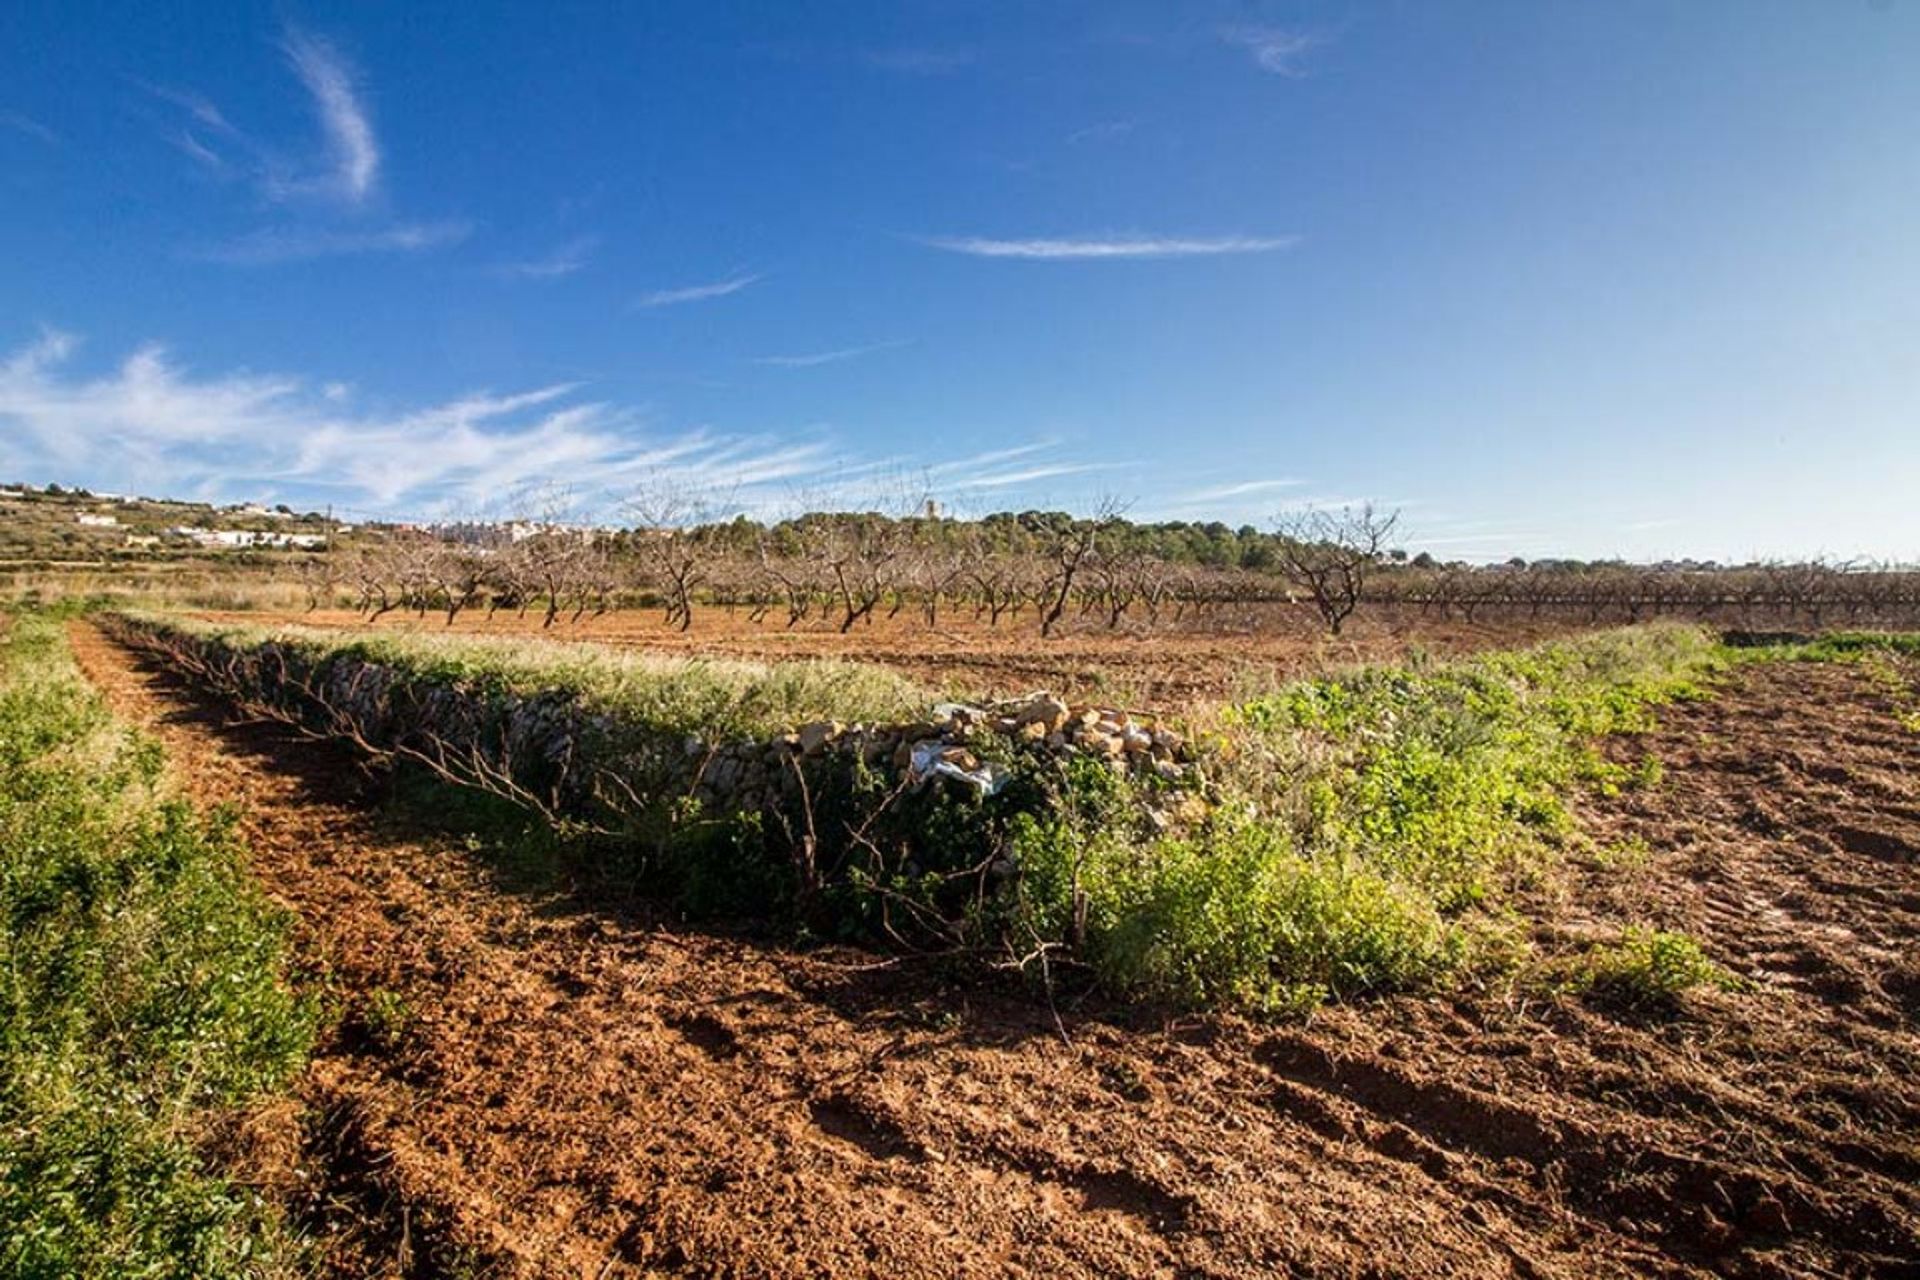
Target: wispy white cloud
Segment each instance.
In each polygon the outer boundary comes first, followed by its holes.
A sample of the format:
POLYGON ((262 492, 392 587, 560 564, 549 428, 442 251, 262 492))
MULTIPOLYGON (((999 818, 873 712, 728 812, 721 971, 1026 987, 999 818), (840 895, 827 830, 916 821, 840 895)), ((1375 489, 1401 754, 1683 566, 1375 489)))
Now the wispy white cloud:
POLYGON ((882 70, 911 75, 940 75, 953 73, 974 63, 976 59, 973 51, 961 49, 906 48, 893 48, 869 51, 864 57, 867 64, 882 70))
POLYGON ((1085 474, 1098 471, 1119 469, 1129 464, 1114 462, 1067 463, 1068 462, 1039 464, 1013 470, 992 471, 966 476, 948 482, 948 487, 959 490, 996 489, 1023 486, 1042 480, 1085 474))
POLYGON ((926 473, 933 478, 972 471, 985 467, 990 467, 1057 447, 1054 441, 1038 441, 1032 443, 989 451, 970 456, 937 463, 926 468, 926 473))
POLYGON ((1270 252, 1294 247, 1301 238, 1292 235, 1273 237, 1230 236, 1206 238, 1128 235, 1082 238, 997 239, 978 237, 925 237, 921 243, 947 251, 983 257, 1040 260, 1129 259, 1205 256, 1270 252))
POLYGON ((137 77, 128 77, 130 82, 180 113, 159 125, 158 138, 187 157, 205 173, 223 179, 241 175, 253 181, 269 199, 279 198, 273 191, 275 176, 287 167, 269 149, 232 123, 216 103, 196 90, 154 83, 137 77))
POLYGON ((1068 134, 1066 140, 1070 145, 1078 145, 1087 143, 1116 140, 1131 133, 1135 127, 1134 122, 1129 120, 1113 120, 1090 125, 1074 131, 1068 134))
POLYGON ((211 173, 225 176, 231 169, 225 159, 205 145, 190 131, 190 130, 183 129, 162 136, 165 140, 211 173))
POLYGON ((586 266, 599 246, 599 236, 583 235, 568 241, 543 256, 528 260, 495 264, 494 273, 505 278, 538 280, 557 278, 575 273, 586 266))
POLYGON ((182 114, 176 125, 162 130, 160 137, 206 167, 237 168, 248 175, 264 198, 272 202, 318 199, 358 208, 376 191, 383 158, 355 68, 327 38, 296 28, 288 28, 280 42, 280 52, 307 94, 320 127, 321 143, 317 156, 308 148, 288 149, 262 140, 236 125, 213 99, 196 90, 131 78, 133 83, 182 114))
POLYGON ((773 355, 754 358, 753 363, 761 365, 784 368, 808 368, 837 362, 881 351, 895 349, 909 345, 904 339, 800 355, 773 355))
POLYGON ((1236 498, 1300 486, 1304 481, 1292 478, 1275 478, 1239 482, 1203 488, 1182 495, 1174 501, 1183 504, 1216 501, 1236 498))
POLYGON ((88 476, 117 488, 181 492, 206 487, 237 495, 273 486, 332 492, 383 511, 423 511, 445 503, 474 505, 518 485, 588 476, 608 493, 658 474, 711 488, 751 490, 829 471, 836 461, 826 442, 726 435, 703 429, 661 434, 630 408, 581 399, 578 385, 557 384, 509 394, 474 393, 412 410, 356 412, 347 387, 284 375, 239 373, 202 377, 178 365, 158 345, 143 346, 114 367, 89 377, 69 371, 78 344, 68 335, 51 333, 0 360, 0 470, 10 475, 88 476))
POLYGON ((61 139, 52 129, 34 118, 15 110, 0 111, 0 125, 32 137, 48 145, 58 145, 61 139))
POLYGON ((296 27, 288 27, 279 44, 280 52, 309 98, 320 127, 321 147, 287 148, 258 138, 234 123, 217 103, 198 91, 131 78, 134 84, 180 113, 162 125, 158 136, 207 172, 222 178, 242 177, 266 202, 307 204, 299 225, 264 227, 224 243, 186 247, 182 255, 190 259, 250 267, 353 254, 422 252, 459 243, 472 231, 468 222, 454 219, 364 222, 364 209, 378 191, 383 159, 357 70, 329 39, 296 27), (318 206, 344 206, 351 218, 334 221, 318 206))
POLYGON ((132 77, 132 82, 148 92, 185 112, 202 126, 224 135, 237 136, 240 132, 212 100, 195 90, 157 84, 132 77))
POLYGON ((379 227, 339 229, 302 227, 265 228, 226 242, 189 250, 188 258, 234 266, 265 266, 327 257, 388 253, 415 253, 441 248, 460 242, 471 233, 470 223, 455 221, 397 223, 379 227))
POLYGON ((1223 29, 1220 33, 1221 39, 1232 45, 1245 49, 1263 70, 1291 78, 1299 78, 1308 74, 1302 63, 1306 55, 1326 42, 1322 37, 1297 30, 1252 26, 1237 26, 1223 29))
POLYGON ((116 363, 86 372, 75 367, 80 345, 70 335, 46 331, 37 340, 0 357, 0 475, 152 493, 198 493, 226 499, 279 494, 296 501, 330 500, 381 515, 422 515, 494 507, 497 495, 539 488, 572 487, 583 509, 606 516, 640 485, 663 482, 721 496, 731 508, 757 515, 794 510, 796 500, 878 508, 909 488, 940 494, 992 493, 1002 502, 1021 487, 1126 465, 1045 457, 1055 444, 1036 442, 918 465, 906 457, 862 458, 837 445, 825 427, 766 434, 730 433, 707 426, 666 430, 632 407, 593 399, 580 384, 560 383, 506 392, 477 391, 417 406, 385 404, 346 383, 276 373, 192 371, 155 343, 140 347, 116 363))
POLYGON ((1009 491, 1055 479, 1122 468, 1131 464, 1109 461, 1086 463, 1068 459, 1052 460, 1037 457, 1060 449, 1059 441, 1047 439, 935 461, 901 454, 857 462, 842 460, 829 483, 810 485, 801 505, 838 504, 850 509, 886 510, 900 507, 902 498, 924 499, 930 497, 967 503, 970 496, 1009 491), (1021 459, 1029 461, 1018 468, 1007 465, 1021 459))
POLYGON ((706 300, 731 295, 752 285, 762 278, 759 274, 737 274, 722 280, 698 285, 652 291, 635 298, 633 305, 637 308, 650 309, 706 300))
POLYGON ((282 40, 283 53, 312 98, 322 128, 330 171, 319 180, 297 179, 288 185, 287 190, 319 189, 354 205, 362 202, 373 192, 381 164, 381 152, 367 111, 361 99, 355 71, 329 40, 293 27, 282 40))

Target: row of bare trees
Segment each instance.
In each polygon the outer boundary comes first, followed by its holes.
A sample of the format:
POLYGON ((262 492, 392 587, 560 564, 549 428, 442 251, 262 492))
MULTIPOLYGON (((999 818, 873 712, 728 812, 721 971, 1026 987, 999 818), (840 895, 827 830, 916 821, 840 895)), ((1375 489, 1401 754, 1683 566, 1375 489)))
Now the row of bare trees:
POLYGON ((564 617, 573 622, 607 612, 630 577, 610 546, 582 535, 559 532, 542 534, 495 548, 451 542, 424 532, 398 532, 352 550, 314 557, 299 568, 310 611, 350 598, 355 609, 372 621, 393 612, 440 613, 449 625, 465 610, 483 607, 489 616, 505 609, 523 617, 537 607, 547 628, 564 617))
POLYGON ((774 526, 712 522, 696 507, 654 503, 636 512, 638 527, 609 534, 554 527, 523 527, 518 538, 482 545, 417 530, 396 530, 304 564, 310 608, 347 601, 370 619, 397 612, 441 615, 449 625, 464 611, 536 613, 545 626, 597 616, 619 605, 657 607, 668 625, 687 630, 702 610, 723 610, 766 626, 830 626, 844 633, 882 617, 915 616, 931 629, 957 614, 992 627, 1029 625, 1048 638, 1067 624, 1108 629, 1186 624, 1225 613, 1236 622, 1275 604, 1296 605, 1335 635, 1364 607, 1473 622, 1512 617, 1551 617, 1594 623, 1680 616, 1734 626, 1912 625, 1920 620, 1920 573, 1910 569, 1813 562, 1701 567, 1550 562, 1476 566, 1407 559, 1390 548, 1397 516, 1367 508, 1297 513, 1275 523, 1271 565, 1211 569, 1153 554, 1112 506, 1085 516, 1038 512, 1012 532, 983 523, 856 513, 811 514, 774 526))
POLYGON ((1422 614, 1473 621, 1491 617, 1570 617, 1590 623, 1681 617, 1734 626, 1790 626, 1816 629, 1834 625, 1910 627, 1920 622, 1920 572, 1905 567, 1813 562, 1786 562, 1715 568, 1617 565, 1569 567, 1553 564, 1411 568, 1381 575, 1367 594, 1371 603, 1410 606, 1422 614))

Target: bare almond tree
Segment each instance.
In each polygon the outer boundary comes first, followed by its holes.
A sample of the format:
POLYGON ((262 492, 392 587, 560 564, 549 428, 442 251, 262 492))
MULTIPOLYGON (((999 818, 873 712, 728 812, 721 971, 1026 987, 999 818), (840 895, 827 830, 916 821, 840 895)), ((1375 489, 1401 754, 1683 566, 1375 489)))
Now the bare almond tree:
POLYGON ((773 585, 785 602, 787 615, 786 627, 790 630, 806 619, 813 609, 815 600, 815 585, 808 568, 809 561, 805 555, 796 556, 777 544, 771 532, 762 530, 756 539, 756 549, 761 574, 766 582, 773 585))
POLYGON ((494 549, 486 564, 487 617, 490 621, 498 610, 507 609, 516 611, 518 616, 524 618, 537 589, 531 550, 524 541, 509 541, 494 549))
POLYGON ((487 557, 480 548, 451 544, 440 544, 425 558, 424 571, 433 583, 436 594, 435 601, 445 615, 445 625, 451 626, 460 612, 477 601, 487 580, 487 557))
POLYGON ((1398 512, 1377 513, 1370 503, 1356 509, 1348 507, 1335 512, 1310 508, 1277 517, 1274 528, 1281 541, 1279 556, 1282 573, 1292 585, 1306 593, 1331 633, 1337 636, 1362 599, 1366 579, 1380 560, 1398 520, 1398 512))
POLYGON ((1050 637, 1071 599, 1077 578, 1098 550, 1102 537, 1120 521, 1122 506, 1113 498, 1104 498, 1097 505, 1092 515, 1083 519, 1063 517, 1050 521, 1042 533, 1050 568, 1043 590, 1042 637, 1050 637))
POLYGON ((298 580, 305 591, 307 600, 306 613, 312 613, 324 607, 330 608, 346 573, 346 566, 338 552, 327 550, 300 561, 296 571, 298 580))
POLYGON ((565 609, 580 597, 579 586, 586 560, 592 550, 584 538, 574 530, 555 528, 536 533, 523 539, 526 572, 532 591, 530 598, 545 599, 542 629, 551 628, 565 609))
POLYGON ((884 514, 864 513, 827 516, 827 563, 841 607, 840 633, 847 633, 858 622, 871 619, 874 610, 895 584, 895 567, 909 540, 900 521, 884 514))
POLYGON ((663 475, 644 486, 624 504, 634 521, 634 550, 648 577, 666 599, 666 622, 684 632, 691 628, 696 592, 712 578, 713 541, 707 530, 720 508, 710 495, 694 486, 663 475))

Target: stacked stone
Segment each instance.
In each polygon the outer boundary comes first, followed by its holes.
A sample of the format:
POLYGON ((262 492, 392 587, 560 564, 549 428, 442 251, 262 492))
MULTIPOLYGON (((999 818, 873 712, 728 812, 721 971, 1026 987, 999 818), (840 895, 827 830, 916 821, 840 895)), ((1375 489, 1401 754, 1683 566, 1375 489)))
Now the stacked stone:
POLYGON ((1192 770, 1184 739, 1153 716, 1090 704, 1073 704, 1046 692, 984 708, 947 706, 931 721, 907 724, 812 722, 769 742, 710 744, 694 736, 686 739, 685 751, 698 776, 694 794, 705 803, 744 809, 760 808, 795 795, 802 785, 800 765, 831 761, 851 768, 855 761, 873 770, 901 777, 911 770, 916 749, 930 740, 940 745, 935 759, 967 773, 980 768, 981 758, 972 747, 989 735, 1043 748, 1058 757, 1087 756, 1107 762, 1116 772, 1179 782, 1192 770))
POLYGON ((338 654, 330 658, 271 641, 251 647, 122 618, 120 633, 177 660, 192 652, 199 674, 236 699, 271 704, 325 732, 349 732, 377 749, 436 740, 452 755, 472 753, 504 772, 522 773, 567 807, 606 792, 595 780, 617 776, 636 800, 691 793, 712 809, 742 811, 791 808, 814 770, 863 767, 897 780, 912 777, 916 760, 969 775, 983 768, 979 748, 993 737, 1061 757, 1084 756, 1103 761, 1118 774, 1181 781, 1195 768, 1182 738, 1151 715, 1064 700, 1046 692, 983 707, 944 705, 926 722, 886 724, 814 721, 773 739, 715 743, 689 736, 680 750, 646 726, 582 707, 561 690, 521 695, 479 695, 454 683, 429 683, 387 664, 338 654))

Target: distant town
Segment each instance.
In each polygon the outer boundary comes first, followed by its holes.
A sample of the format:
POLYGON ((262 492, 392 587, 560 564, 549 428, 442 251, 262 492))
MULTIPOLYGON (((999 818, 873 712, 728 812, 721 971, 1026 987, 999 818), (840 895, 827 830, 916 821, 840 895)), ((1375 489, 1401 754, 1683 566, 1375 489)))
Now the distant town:
POLYGON ((231 552, 322 551, 369 535, 376 538, 397 533, 429 533, 444 541, 482 548, 512 546, 545 533, 568 532, 588 538, 614 531, 527 520, 423 522, 337 519, 328 511, 297 511, 284 504, 247 503, 217 504, 111 493, 62 485, 0 484, 0 561, 62 563, 231 552))

